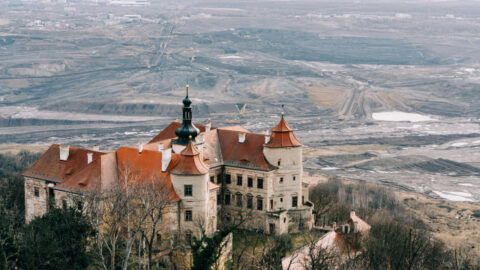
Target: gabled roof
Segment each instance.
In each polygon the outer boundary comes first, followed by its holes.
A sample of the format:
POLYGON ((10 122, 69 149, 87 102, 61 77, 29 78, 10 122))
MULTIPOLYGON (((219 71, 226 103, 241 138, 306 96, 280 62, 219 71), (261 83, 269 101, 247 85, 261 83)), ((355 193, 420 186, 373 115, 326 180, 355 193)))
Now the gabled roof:
POLYGON ((235 131, 222 129, 217 129, 219 142, 221 150, 221 155, 223 159, 223 163, 226 165, 256 169, 260 170, 269 171, 277 168, 269 163, 266 159, 263 153, 263 147, 265 140, 265 135, 250 133, 245 133, 245 140, 242 144, 238 140, 239 131, 235 131))
MULTIPOLYGON (((355 212, 351 212, 349 219, 348 219, 341 225, 349 224, 349 225, 352 231, 353 229, 356 221, 358 225, 358 231, 361 232, 365 232, 370 230, 371 228, 371 226, 362 219, 355 214, 355 212)), ((341 227, 340 228, 339 226, 338 231, 341 231, 341 227)))
POLYGON ((226 130, 237 131, 246 133, 250 133, 250 131, 245 128, 244 127, 239 125, 234 125, 236 126, 222 127, 218 129, 226 130))
POLYGON ((140 154, 137 148, 121 147, 116 151, 117 159, 118 177, 120 181, 126 181, 136 183, 148 182, 152 181, 164 184, 166 189, 171 196, 171 201, 179 200, 180 198, 175 191, 171 181, 169 171, 175 166, 178 161, 178 155, 172 153, 172 158, 166 172, 162 172, 162 153, 157 151, 143 150, 140 154))
MULTIPOLYGON (((175 121, 173 121, 164 129, 151 140, 150 139, 149 144, 152 143, 165 140, 168 139, 172 139, 178 137, 175 133, 176 129, 180 127, 182 123, 175 121)), ((199 125, 195 124, 195 128, 196 126, 200 131, 201 132, 205 132, 206 128, 207 127, 203 125, 199 125)), ((215 130, 215 127, 210 128, 215 130)))
POLYGON ((22 174, 23 176, 37 178, 48 181, 60 183, 66 180, 66 179, 79 171, 87 165, 87 153, 92 153, 92 160, 95 160, 105 153, 70 146, 68 159, 65 161, 61 161, 59 153, 60 151, 58 144, 53 144, 44 153, 33 165, 22 174))
POLYGON ((277 126, 272 129, 272 132, 270 140, 265 146, 268 147, 272 148, 293 147, 297 147, 302 145, 296 138, 294 135, 293 130, 287 123, 283 117, 283 115, 280 121, 277 125, 277 126))
POLYGON ((200 152, 197 150, 192 141, 190 141, 183 151, 178 156, 178 161, 175 165, 170 172, 173 174, 182 175, 202 175, 208 173, 209 168, 205 164, 199 157, 200 152))
MULTIPOLYGON (((115 153, 116 159, 105 161, 116 164, 108 164, 115 167, 118 175, 112 175, 109 177, 115 177, 114 181, 120 180, 122 182, 126 181, 133 184, 140 183, 147 183, 152 181, 157 183, 161 183, 170 196, 168 197, 172 201, 176 201, 181 198, 177 195, 171 182, 169 171, 178 161, 178 155, 172 153, 172 159, 166 172, 162 172, 162 153, 157 151, 144 150, 140 154, 137 148, 121 147, 115 153)), ((55 186, 55 189, 71 192, 79 192, 101 188, 102 182, 101 176, 103 175, 102 170, 107 170, 107 166, 103 167, 102 158, 98 158, 76 173, 69 177, 61 184, 55 186)))
POLYGON ((55 186, 54 189, 66 191, 74 193, 94 189, 101 189, 101 158, 97 158, 89 164, 60 184, 55 186))

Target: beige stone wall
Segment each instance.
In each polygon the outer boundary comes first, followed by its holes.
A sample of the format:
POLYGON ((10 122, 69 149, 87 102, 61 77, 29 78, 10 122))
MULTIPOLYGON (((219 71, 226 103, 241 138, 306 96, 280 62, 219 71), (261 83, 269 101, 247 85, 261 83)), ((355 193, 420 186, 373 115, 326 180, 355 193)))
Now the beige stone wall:
POLYGON ((225 218, 223 222, 230 223, 238 222, 241 219, 248 219, 248 222, 244 223, 243 227, 247 229, 267 231, 266 212, 270 210, 269 200, 272 198, 272 172, 245 169, 236 167, 225 167, 225 173, 231 176, 231 184, 225 184, 225 189, 224 196, 230 195, 230 205, 225 204, 225 196, 223 205, 225 218), (253 204, 251 209, 247 207, 247 196, 252 196, 253 200, 253 204), (258 210, 258 198, 262 198, 262 210, 258 210), (237 184, 237 176, 242 176, 242 185, 237 184), (263 188, 258 188, 258 180, 263 179, 263 188), (248 187, 248 178, 252 178, 253 182, 252 187, 248 187), (237 205, 237 196, 241 198, 242 206, 237 205))
POLYGON ((208 208, 210 196, 208 189, 209 173, 202 175, 171 175, 172 183, 176 192, 181 199, 180 230, 183 232, 190 232, 196 236, 200 236, 202 228, 209 232, 212 232, 214 228, 207 228, 207 226, 211 224, 208 221, 208 208), (185 196, 185 185, 192 185, 192 196, 185 196), (187 210, 192 212, 192 221, 185 221, 185 214, 187 210))
POLYGON ((217 190, 219 189, 212 189, 214 190, 209 190, 209 199, 207 203, 208 204, 207 209, 207 213, 208 219, 207 223, 206 232, 207 235, 211 235, 216 231, 217 227, 217 190))
POLYGON ((25 217, 27 223, 31 221, 35 217, 44 215, 47 211, 47 183, 44 181, 32 178, 26 177, 24 183, 25 189, 25 217), (39 189, 38 190, 38 198, 35 194, 35 188, 39 189))
POLYGON ((302 147, 274 148, 270 148, 264 147, 264 153, 269 162, 280 168, 275 171, 272 182, 273 184, 274 210, 288 209, 292 209, 292 200, 294 196, 297 197, 297 204, 300 208, 302 201, 302 180, 303 176, 302 153, 302 147))

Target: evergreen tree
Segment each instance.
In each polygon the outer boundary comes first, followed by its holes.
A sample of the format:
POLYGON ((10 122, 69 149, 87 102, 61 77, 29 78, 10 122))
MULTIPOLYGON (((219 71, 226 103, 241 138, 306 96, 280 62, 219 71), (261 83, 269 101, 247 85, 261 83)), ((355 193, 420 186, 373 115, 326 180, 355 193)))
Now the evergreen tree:
POLYGON ((92 236, 94 231, 83 214, 72 208, 64 208, 60 209, 53 209, 45 215, 41 217, 37 217, 25 226, 22 237, 20 241, 20 264, 22 269, 49 269, 53 270, 58 269, 86 269, 90 260, 90 255, 87 249, 88 237, 92 236))

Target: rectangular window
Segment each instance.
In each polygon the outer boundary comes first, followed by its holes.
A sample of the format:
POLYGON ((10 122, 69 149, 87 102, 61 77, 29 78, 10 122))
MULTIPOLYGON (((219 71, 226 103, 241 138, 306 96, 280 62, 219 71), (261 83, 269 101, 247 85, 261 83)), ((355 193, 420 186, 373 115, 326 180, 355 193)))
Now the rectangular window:
POLYGON ((263 189, 263 179, 262 178, 258 178, 257 181, 257 188, 259 189, 263 189))
POLYGON ((263 199, 259 198, 257 198, 257 210, 263 210, 263 199))
POLYGON ((184 185, 184 195, 187 196, 192 196, 192 185, 184 185))
POLYGON ((253 196, 248 196, 247 199, 247 208, 252 209, 253 207, 253 196))
POLYGON ((241 194, 237 194, 236 197, 237 206, 240 207, 242 207, 242 196, 241 194))
POLYGON ((217 175, 217 184, 221 184, 221 178, 222 180, 221 176, 222 175, 217 175))
POLYGON ((210 176, 210 182, 214 183, 215 181, 215 176, 210 176))
POLYGON ((281 177, 279 182, 282 183, 283 183, 284 179, 285 178, 281 177))
POLYGON ((298 205, 298 197, 297 196, 293 196, 292 199, 292 207, 297 207, 298 205))
POLYGON ((253 178, 249 177, 248 178, 248 187, 253 187, 253 178))
POLYGON ((226 174, 225 184, 226 183, 227 184, 231 184, 231 175, 230 174, 226 174))
POLYGON ((273 200, 270 200, 270 210, 273 210, 273 200))
POLYGON ((242 186, 242 182, 243 178, 242 175, 237 175, 237 184, 238 186, 242 186))
POLYGON ((228 192, 226 195, 225 193, 225 205, 230 205, 230 202, 231 196, 228 192))
POLYGON ((192 211, 190 210, 186 210, 185 213, 185 221, 192 221, 192 211))
POLYGON ((67 201, 64 199, 63 198, 62 203, 63 208, 67 208, 68 204, 67 206, 67 201))
POLYGON ((296 179, 296 176, 293 176, 293 181, 297 180, 296 179))
POLYGON ((187 243, 187 244, 191 244, 192 236, 193 235, 189 232, 185 234, 185 239, 187 243))
POLYGON ((39 188, 38 187, 34 187, 34 196, 39 197, 39 188))
POLYGON ((77 202, 77 210, 82 211, 83 209, 83 203, 81 202, 77 202))
POLYGON ((222 203, 222 199, 221 194, 217 194, 217 205, 220 205, 222 203))

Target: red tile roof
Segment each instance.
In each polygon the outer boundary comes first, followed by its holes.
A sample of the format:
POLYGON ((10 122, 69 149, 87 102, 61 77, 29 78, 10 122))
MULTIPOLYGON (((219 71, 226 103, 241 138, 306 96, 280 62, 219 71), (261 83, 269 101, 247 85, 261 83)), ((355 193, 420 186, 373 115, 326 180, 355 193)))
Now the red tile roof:
POLYGON ((172 153, 172 159, 166 171, 167 172, 162 172, 162 153, 157 151, 143 150, 142 153, 138 153, 138 148, 121 147, 116 152, 117 156, 118 176, 119 180, 137 183, 155 181, 164 184, 171 196, 171 201, 179 200, 180 198, 175 191, 171 181, 169 171, 175 166, 178 161, 178 155, 172 153))
POLYGON ((66 179, 79 171, 87 165, 87 153, 92 153, 92 160, 95 160, 105 153, 70 146, 68 159, 65 161, 60 161, 59 148, 59 144, 53 144, 33 165, 22 174, 23 176, 37 178, 49 181, 60 183, 66 180, 66 179))
MULTIPOLYGON (((169 171, 178 161, 178 155, 172 153, 172 159, 166 172, 161 172, 162 164, 162 152, 145 150, 139 153, 137 148, 120 147, 116 152, 116 160, 112 160, 118 172, 118 179, 122 182, 126 181, 133 184, 142 183, 153 181, 157 183, 162 183, 170 196, 169 199, 172 201, 176 201, 181 198, 177 195, 171 182, 169 171)), ((87 166, 67 179, 61 184, 56 186, 55 189, 72 192, 80 192, 101 187, 102 181, 101 177, 102 173, 102 166, 101 158, 95 160, 87 166)))
POLYGON ((79 171, 68 178, 62 183, 54 187, 54 189, 72 192, 76 193, 77 192, 85 191, 95 189, 97 190, 101 188, 101 158, 97 158, 79 171))
POLYGON ((272 132, 270 140, 270 141, 264 146, 273 148, 290 147, 296 147, 301 146, 301 144, 296 138, 294 135, 293 130, 287 123, 283 117, 282 117, 280 121, 277 126, 272 129, 272 132))
MULTIPOLYGON (((181 122, 173 121, 164 129, 152 139, 149 143, 152 143, 165 140, 168 139, 172 139, 177 137, 176 133, 175 135, 175 130, 181 126, 181 122)), ((198 128, 201 132, 205 132, 206 128, 204 125, 199 125, 195 124, 194 126, 198 128)), ((215 127, 210 128, 215 130, 215 127)))
POLYGON ((266 159, 263 153, 263 147, 265 140, 265 135, 250 133, 246 133, 245 141, 243 143, 239 143, 238 138, 238 131, 218 129, 218 135, 221 151, 221 156, 225 165, 250 168, 268 171, 278 168, 269 163, 266 159))
POLYGON ((192 141, 190 141, 184 150, 180 153, 178 162, 172 169, 170 172, 173 174, 182 175, 200 175, 208 173, 209 168, 205 164, 199 157, 200 152, 197 150, 192 141))

